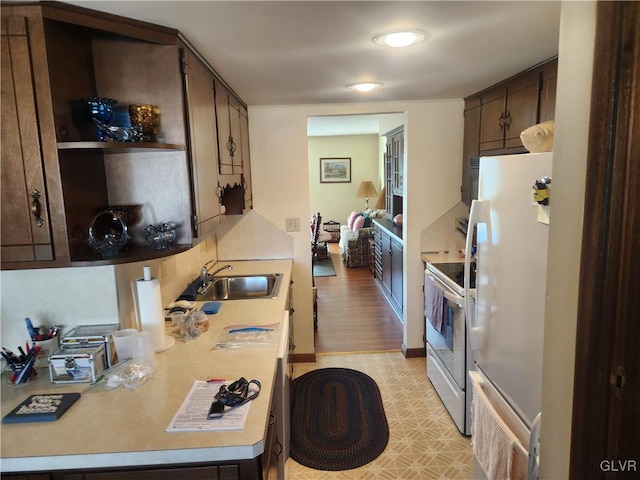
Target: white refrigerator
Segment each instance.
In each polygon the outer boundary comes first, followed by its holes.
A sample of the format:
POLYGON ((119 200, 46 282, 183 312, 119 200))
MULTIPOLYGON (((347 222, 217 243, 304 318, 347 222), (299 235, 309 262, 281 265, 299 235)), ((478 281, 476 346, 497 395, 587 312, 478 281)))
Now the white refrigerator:
POLYGON ((549 196, 549 206, 542 206, 534 200, 534 185, 542 180, 551 181, 552 153, 481 157, 477 201, 473 202, 470 214, 465 264, 467 273, 475 260, 476 276, 476 289, 467 295, 466 316, 476 367, 470 374, 473 386, 473 407, 472 436, 475 478, 537 478, 537 457, 541 404, 543 340, 549 210, 552 200, 549 196), (472 247, 475 242, 477 254, 472 258, 472 247))

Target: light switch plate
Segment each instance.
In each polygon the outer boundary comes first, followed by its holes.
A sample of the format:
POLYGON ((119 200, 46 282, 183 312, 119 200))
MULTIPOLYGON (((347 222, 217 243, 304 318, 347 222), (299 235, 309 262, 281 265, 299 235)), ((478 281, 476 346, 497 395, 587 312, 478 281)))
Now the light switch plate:
POLYGON ((300 221, 299 217, 296 217, 292 218, 286 218, 286 231, 289 232, 293 232, 300 231, 300 221))

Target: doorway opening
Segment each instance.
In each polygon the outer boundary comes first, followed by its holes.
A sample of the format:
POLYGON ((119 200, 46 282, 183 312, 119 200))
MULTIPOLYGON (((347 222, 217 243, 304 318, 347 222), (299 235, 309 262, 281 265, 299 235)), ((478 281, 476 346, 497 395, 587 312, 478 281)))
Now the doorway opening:
MULTIPOLYGON (((320 212, 324 221, 333 221, 345 226, 351 213, 374 209, 386 211, 384 192, 386 139, 384 134, 405 123, 405 113, 319 116, 307 118, 310 206, 312 212, 320 212), (328 163, 326 159, 341 159, 349 169, 348 174, 334 182, 323 176, 322 162, 328 163), (363 182, 371 182, 376 190, 375 198, 359 198, 358 189, 363 182)), ((360 266, 346 266, 338 243, 330 242, 326 244, 336 272, 335 276, 314 278, 317 297, 318 328, 316 332, 316 353, 324 353, 401 350, 403 339, 403 324, 374 281, 373 268, 369 268, 369 259, 360 266)))

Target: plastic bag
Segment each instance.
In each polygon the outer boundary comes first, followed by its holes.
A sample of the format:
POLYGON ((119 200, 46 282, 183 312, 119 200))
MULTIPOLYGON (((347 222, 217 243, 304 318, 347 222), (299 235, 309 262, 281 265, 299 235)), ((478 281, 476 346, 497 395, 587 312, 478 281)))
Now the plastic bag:
POLYGON ((273 347, 277 345, 279 338, 279 323, 264 325, 234 325, 226 326, 213 348, 217 350, 221 350, 236 349, 250 347, 273 347))
POLYGON ((85 391, 103 391, 105 390, 110 391, 120 388, 135 389, 143 384, 152 377, 154 370, 154 366, 152 365, 135 363, 131 360, 127 360, 117 364, 107 370, 94 382, 89 385, 85 391))
POLYGON ((180 334, 185 342, 196 338, 209 329, 209 321, 207 315, 201 311, 197 311, 182 319, 180 326, 180 334))

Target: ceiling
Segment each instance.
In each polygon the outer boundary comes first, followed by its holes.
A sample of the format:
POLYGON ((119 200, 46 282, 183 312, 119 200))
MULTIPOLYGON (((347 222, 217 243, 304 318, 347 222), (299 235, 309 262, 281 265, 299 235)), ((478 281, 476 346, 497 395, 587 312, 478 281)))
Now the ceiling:
POLYGON ((247 105, 279 105, 398 101, 450 98, 463 98, 557 54, 560 17, 560 2, 542 1, 346 1, 116 1, 87 0, 65 2, 178 29, 232 88, 247 105), (426 31, 426 41, 405 49, 394 49, 373 44, 372 38, 375 34, 403 27, 426 31), (376 81, 384 85, 367 95, 348 89, 345 85, 362 81, 376 81))

